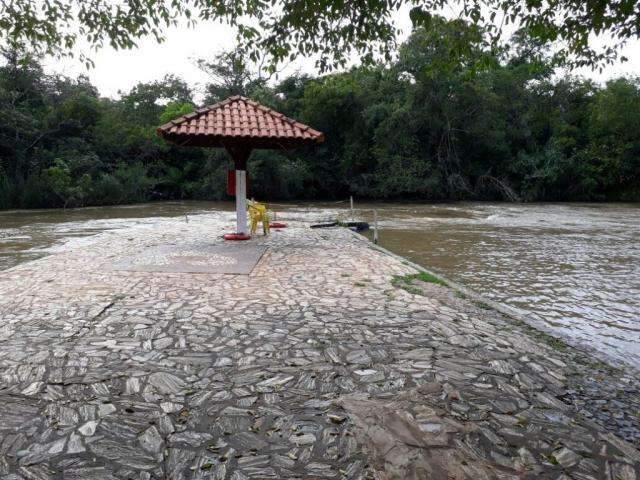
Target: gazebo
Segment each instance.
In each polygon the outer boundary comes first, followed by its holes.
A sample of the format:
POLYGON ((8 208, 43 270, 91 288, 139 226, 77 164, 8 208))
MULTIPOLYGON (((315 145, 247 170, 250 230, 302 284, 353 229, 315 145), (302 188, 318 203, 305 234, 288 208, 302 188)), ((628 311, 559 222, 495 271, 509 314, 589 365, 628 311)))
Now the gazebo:
POLYGON ((225 100, 180 117, 158 128, 157 133, 163 139, 180 146, 225 148, 232 158, 235 166, 235 186, 237 227, 235 234, 224 236, 228 239, 242 240, 250 238, 247 232, 246 192, 247 188, 246 175, 247 161, 253 149, 278 149, 289 150, 300 146, 316 144, 324 141, 324 134, 243 96, 233 96, 225 100))

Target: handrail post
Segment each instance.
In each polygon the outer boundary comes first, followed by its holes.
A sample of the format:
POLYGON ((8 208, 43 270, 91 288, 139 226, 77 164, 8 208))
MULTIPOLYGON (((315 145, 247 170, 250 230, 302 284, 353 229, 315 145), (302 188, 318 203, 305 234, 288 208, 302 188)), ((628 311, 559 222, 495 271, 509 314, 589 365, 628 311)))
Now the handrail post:
POLYGON ((355 221, 354 210, 354 205, 353 196, 350 196, 350 203, 351 217, 351 221, 355 221))
POLYGON ((374 244, 378 244, 378 218, 377 211, 375 208, 373 212, 374 214, 374 225, 373 240, 374 244))

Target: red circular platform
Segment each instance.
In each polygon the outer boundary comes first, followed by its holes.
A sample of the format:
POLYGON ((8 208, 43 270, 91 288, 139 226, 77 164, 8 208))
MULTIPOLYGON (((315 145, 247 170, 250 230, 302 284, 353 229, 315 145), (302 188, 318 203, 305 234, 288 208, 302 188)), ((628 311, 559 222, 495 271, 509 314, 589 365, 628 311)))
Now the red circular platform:
POLYGON ((237 233, 233 234, 226 234, 222 237, 226 240, 235 241, 248 240, 251 238, 250 235, 244 234, 240 234, 237 233))
POLYGON ((278 222, 273 222, 269 224, 270 228, 278 229, 281 228, 285 228, 288 226, 284 223, 278 222))

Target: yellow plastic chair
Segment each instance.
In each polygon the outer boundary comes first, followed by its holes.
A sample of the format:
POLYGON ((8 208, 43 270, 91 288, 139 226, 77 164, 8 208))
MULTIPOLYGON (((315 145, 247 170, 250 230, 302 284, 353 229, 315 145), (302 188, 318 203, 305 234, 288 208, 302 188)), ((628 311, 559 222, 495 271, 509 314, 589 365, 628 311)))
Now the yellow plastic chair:
POLYGON ((250 218, 251 226, 251 234, 254 235, 257 229, 258 223, 262 222, 264 235, 269 235, 269 222, 270 222, 267 210, 267 205, 263 204, 253 201, 248 201, 248 210, 250 218))

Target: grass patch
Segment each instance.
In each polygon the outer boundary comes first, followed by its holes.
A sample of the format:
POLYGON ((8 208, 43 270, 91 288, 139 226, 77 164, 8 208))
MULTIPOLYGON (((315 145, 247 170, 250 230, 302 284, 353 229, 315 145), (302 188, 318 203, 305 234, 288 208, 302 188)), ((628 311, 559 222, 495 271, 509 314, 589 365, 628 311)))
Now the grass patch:
POLYGON ((545 333, 543 333, 538 337, 553 348, 557 350, 565 350, 569 347, 565 342, 557 338, 552 336, 545 333))
MULTIPOLYGON (((477 300, 470 300, 477 308, 484 310, 493 310, 493 308, 485 302, 477 300)), ((469 300, 469 298, 467 295, 460 291, 456 290, 454 293, 456 297, 461 299, 464 300, 469 300)))
POLYGON ((415 279, 428 283, 432 283, 443 286, 447 286, 447 283, 435 276, 425 272, 421 272, 417 274, 412 276, 415 279))
POLYGON ((422 290, 413 283, 417 280, 427 283, 430 283, 442 286, 447 286, 446 282, 440 279, 435 276, 425 272, 421 272, 416 274, 398 275, 393 276, 391 283, 394 287, 401 288, 410 293, 418 295, 422 294, 422 290))
POLYGON ((492 310, 492 307, 486 303, 481 301, 478 301, 474 302, 477 307, 484 310, 492 310))
MULTIPOLYGON (((537 329, 518 318, 513 317, 509 317, 510 322, 532 337, 558 351, 566 351, 570 346, 562 340, 537 329)), ((513 329, 509 330, 513 332, 513 329)))
POLYGON ((553 349, 560 352, 571 352, 573 349, 572 361, 583 366, 596 370, 608 373, 610 375, 618 375, 623 373, 623 369, 613 365, 611 365, 600 360, 585 356, 585 352, 581 352, 580 349, 575 349, 562 339, 541 331, 521 320, 516 318, 510 317, 511 322, 517 326, 521 330, 542 343, 546 344, 553 349))

